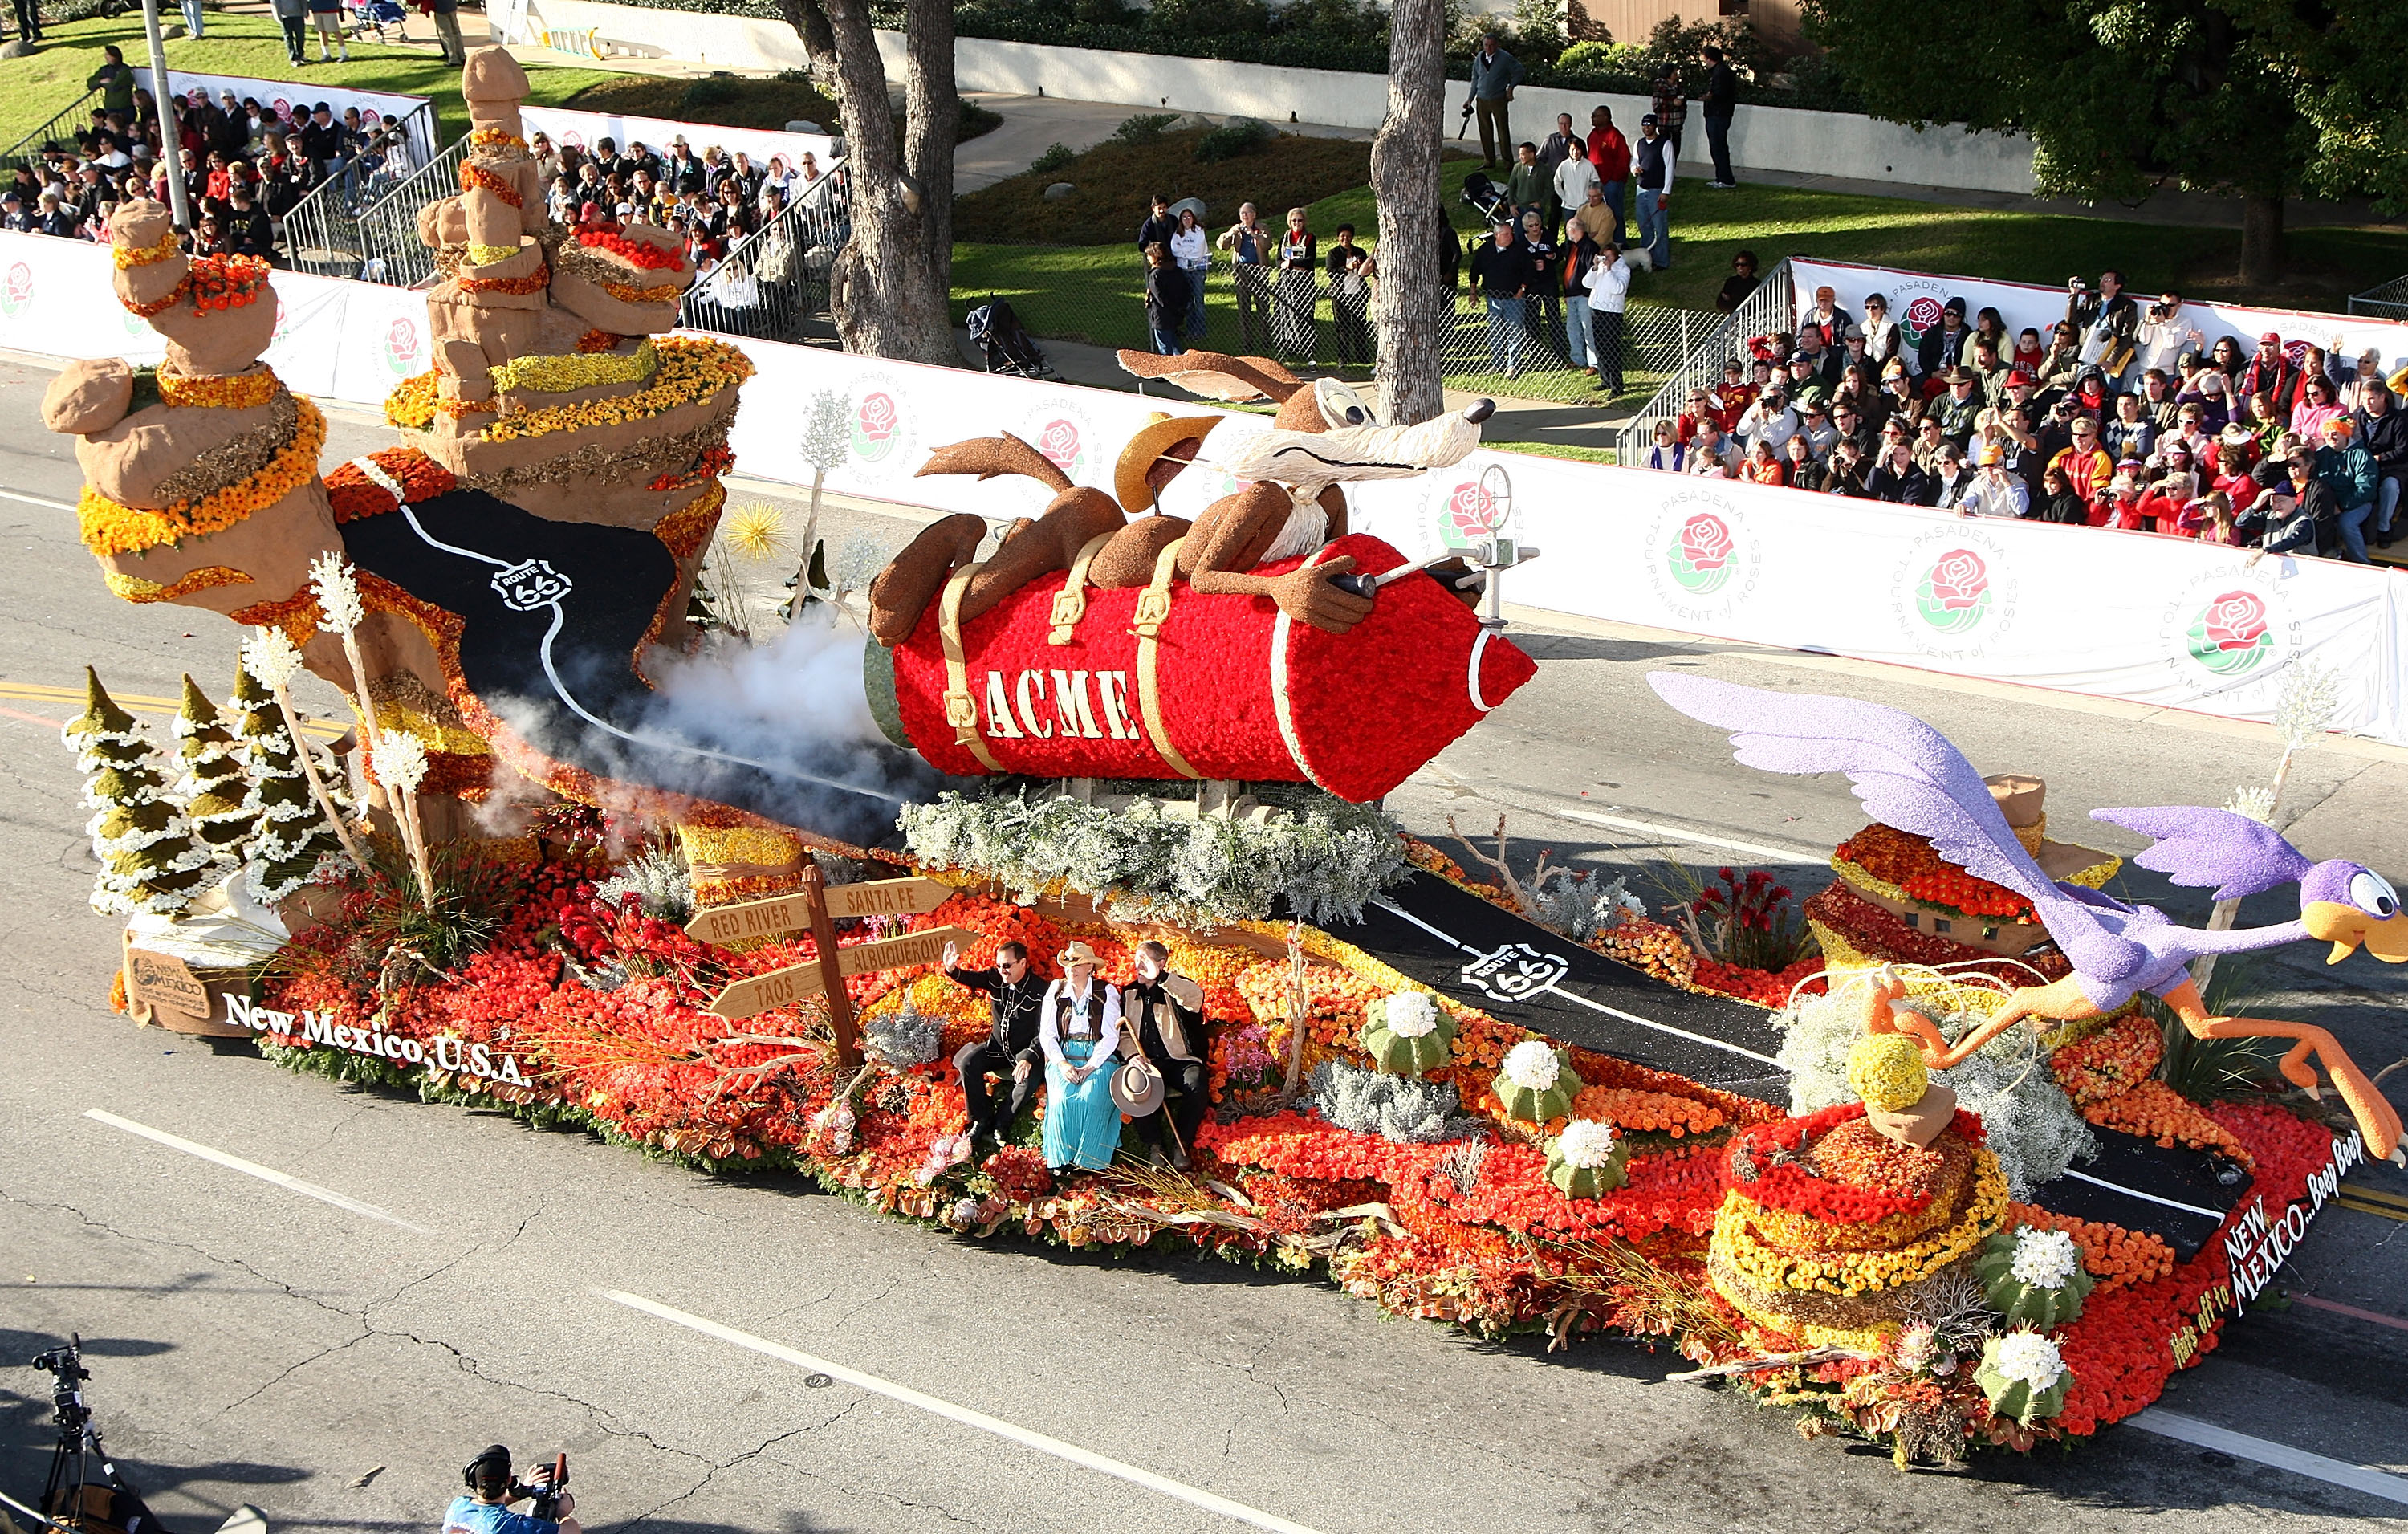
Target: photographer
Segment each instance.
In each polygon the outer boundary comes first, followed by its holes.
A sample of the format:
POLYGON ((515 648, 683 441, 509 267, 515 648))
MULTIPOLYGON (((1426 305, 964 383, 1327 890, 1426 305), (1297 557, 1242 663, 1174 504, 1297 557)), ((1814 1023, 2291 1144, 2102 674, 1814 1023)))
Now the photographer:
POLYGON ((1039 1038, 1042 1001, 1048 983, 1029 967, 1025 947, 1012 940, 998 946, 995 969, 960 970, 958 946, 949 942, 941 953, 941 968, 954 982, 990 996, 993 1020, 990 1037, 964 1046, 953 1058, 966 1095, 968 1139, 990 1137, 1001 1140, 1036 1095, 1042 1082, 1039 1038), (1007 1105, 998 1116, 986 1083, 989 1073, 1010 1076, 1007 1105))
POLYGON ((452 1503, 445 1517, 444 1534, 581 1534, 581 1526, 573 1516, 575 1498, 564 1488, 553 1490, 552 1465, 538 1469, 534 1484, 520 1484, 512 1475, 510 1456, 506 1445, 490 1445, 463 1469, 467 1491, 452 1503), (538 1516, 509 1512, 510 1502, 536 1498, 538 1516))

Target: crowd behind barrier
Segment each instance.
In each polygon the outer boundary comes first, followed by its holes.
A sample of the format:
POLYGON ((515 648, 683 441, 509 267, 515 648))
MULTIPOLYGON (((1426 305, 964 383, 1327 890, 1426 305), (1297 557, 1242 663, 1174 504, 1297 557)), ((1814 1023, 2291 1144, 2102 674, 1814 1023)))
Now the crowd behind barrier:
MULTIPOLYGON (((2243 549, 2013 518, 1956 518, 1928 509, 1483 450, 1449 470, 1349 488, 1354 521, 1416 558, 1508 531, 1542 553, 1506 578, 1506 600, 1533 609, 1713 638, 1816 651, 2245 720, 2269 721, 2288 669, 2308 661, 2331 668, 2343 681, 2337 728, 2408 746, 2402 638, 2408 638, 2408 583, 2384 569, 2284 554, 2252 560, 2243 549)), ((1151 396, 906 364, 744 337, 738 341, 759 367, 731 440, 743 474, 802 486, 823 469, 832 491, 1003 520, 1038 511, 1049 492, 1029 478, 914 477, 936 446, 1007 430, 1036 445, 1075 482, 1111 492, 1119 448, 1161 410, 1226 416, 1209 443, 1218 452, 1272 426, 1268 417, 1151 396), (829 394, 848 424, 840 455, 817 465, 796 425, 829 394)), ((295 389, 370 407, 431 362, 423 295, 371 284, 277 272, 280 325, 266 357, 295 389)), ((0 347, 67 356, 159 357, 157 334, 115 306, 108 254, 89 245, 0 234, 0 347)), ((1165 509, 1191 516, 1238 483, 1206 462, 1171 481, 1165 509)))

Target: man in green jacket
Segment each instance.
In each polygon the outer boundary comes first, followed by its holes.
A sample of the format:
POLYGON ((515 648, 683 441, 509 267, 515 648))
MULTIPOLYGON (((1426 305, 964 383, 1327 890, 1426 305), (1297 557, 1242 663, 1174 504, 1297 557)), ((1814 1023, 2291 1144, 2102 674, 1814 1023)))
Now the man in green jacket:
POLYGON ((2329 489, 2340 509, 2338 528, 2346 557, 2356 563, 2370 564, 2363 529, 2374 511, 2377 480, 2372 455, 2356 440, 2355 423, 2348 416, 2335 416, 2323 423, 2324 445, 2315 452, 2312 468, 2313 477, 2329 489))
POLYGON ((101 107, 104 111, 133 111, 136 73, 124 63, 121 49, 113 44, 104 47, 104 65, 87 79, 87 90, 98 90, 102 94, 101 107))
POLYGON ((1495 34, 1484 34, 1471 59, 1469 86, 1464 110, 1468 116, 1476 110, 1483 148, 1483 169, 1493 169, 1502 161, 1510 162, 1513 152, 1510 128, 1510 106, 1515 87, 1524 79, 1525 70, 1516 59, 1502 49, 1495 34))

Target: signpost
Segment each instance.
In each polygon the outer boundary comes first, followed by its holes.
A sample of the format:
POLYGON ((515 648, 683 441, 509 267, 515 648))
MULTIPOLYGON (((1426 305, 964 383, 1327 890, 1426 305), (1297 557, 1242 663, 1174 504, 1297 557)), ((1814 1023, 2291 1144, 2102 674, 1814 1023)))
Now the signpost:
POLYGON ((968 947, 978 936, 965 929, 948 926, 839 948, 833 925, 838 919, 927 914, 955 892, 939 882, 919 877, 829 886, 815 861, 806 861, 799 893, 702 910, 684 928, 696 940, 716 943, 780 936, 808 927, 815 935, 816 958, 729 983, 711 1002, 710 1012, 734 1021, 817 996, 826 996, 835 1037, 837 1064, 849 1068, 859 1062, 850 998, 843 981, 850 976, 937 962, 948 941, 968 947))

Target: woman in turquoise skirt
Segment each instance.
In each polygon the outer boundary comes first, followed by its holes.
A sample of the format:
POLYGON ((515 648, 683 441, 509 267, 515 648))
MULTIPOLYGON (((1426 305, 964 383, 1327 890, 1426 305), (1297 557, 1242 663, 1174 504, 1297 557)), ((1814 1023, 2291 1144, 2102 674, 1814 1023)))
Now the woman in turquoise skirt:
POLYGON ((1121 1011, 1117 992, 1097 977, 1098 960, 1088 943, 1073 940, 1058 955, 1065 976, 1047 988, 1040 1009, 1039 1045, 1047 1063, 1047 1091, 1042 1125, 1042 1152, 1047 1165, 1057 1172, 1070 1166, 1096 1171, 1111 1165, 1120 1141, 1120 1111, 1110 1093, 1110 1078, 1118 1047, 1121 1011))

